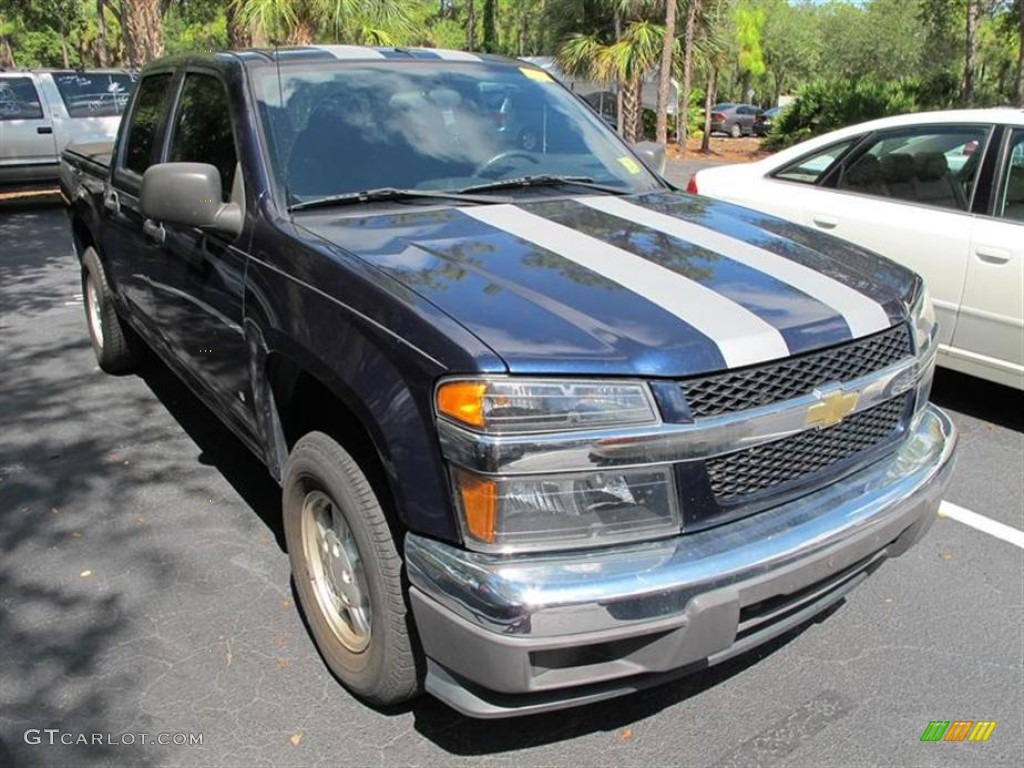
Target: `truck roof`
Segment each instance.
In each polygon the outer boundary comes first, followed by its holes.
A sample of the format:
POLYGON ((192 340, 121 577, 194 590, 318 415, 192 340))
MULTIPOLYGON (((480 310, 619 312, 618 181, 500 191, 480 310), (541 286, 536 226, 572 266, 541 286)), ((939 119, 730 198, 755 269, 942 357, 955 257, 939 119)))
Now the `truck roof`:
POLYGON ((310 45, 294 47, 268 48, 254 48, 235 51, 205 51, 185 54, 168 58, 179 59, 204 59, 224 62, 233 60, 245 63, 307 61, 373 61, 396 60, 435 60, 477 62, 486 61, 511 63, 507 57, 483 53, 474 53, 456 50, 412 47, 377 47, 350 45, 310 45))

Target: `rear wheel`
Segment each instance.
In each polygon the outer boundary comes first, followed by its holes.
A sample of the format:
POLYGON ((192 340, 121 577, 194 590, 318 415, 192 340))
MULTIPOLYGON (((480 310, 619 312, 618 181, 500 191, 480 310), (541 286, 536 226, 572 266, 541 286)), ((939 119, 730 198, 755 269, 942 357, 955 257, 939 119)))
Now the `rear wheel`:
POLYGON ((352 691, 375 705, 393 705, 407 700, 419 693, 418 665, 402 583, 402 564, 383 510, 364 472, 346 450, 324 433, 312 432, 298 440, 290 456, 285 474, 283 497, 284 528, 296 591, 316 643, 330 670, 352 691))
POLYGON ((122 322, 115 309, 111 290, 98 254, 91 246, 84 250, 82 261, 82 290, 89 335, 99 367, 108 373, 119 374, 131 372, 136 368, 138 360, 138 342, 122 322))
POLYGON ((740 138, 742 134, 742 130, 740 125, 738 123, 734 123, 730 129, 730 136, 735 139, 740 138))

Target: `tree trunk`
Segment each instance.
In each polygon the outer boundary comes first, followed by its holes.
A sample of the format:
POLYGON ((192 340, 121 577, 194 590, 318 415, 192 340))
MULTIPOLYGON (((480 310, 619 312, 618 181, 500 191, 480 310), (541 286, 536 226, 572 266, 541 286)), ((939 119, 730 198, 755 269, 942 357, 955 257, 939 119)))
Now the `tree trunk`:
POLYGON ((16 64, 8 35, 0 35, 0 67, 7 68, 14 68, 16 64))
MULTIPOLYGON (((667 118, 669 101, 671 95, 671 78, 675 38, 677 7, 677 0, 666 0, 664 37, 659 78, 656 127, 656 133, 655 140, 661 144, 668 144, 667 118)), ((677 126, 679 121, 677 114, 677 126)))
POLYGON ((120 18, 127 59, 130 67, 139 68, 162 55, 164 46, 162 26, 161 0, 121 0, 121 13, 120 18))
POLYGON ((96 0, 97 14, 97 38, 96 42, 97 60, 98 67, 109 67, 109 58, 107 46, 107 40, 105 20, 105 10, 106 0, 96 0))
POLYGON ((60 19, 58 23, 58 29, 61 43, 63 66, 66 70, 70 68, 70 64, 66 33, 63 19, 60 19))
MULTIPOLYGON (((624 137, 626 128, 625 115, 626 107, 624 93, 624 82, 618 81, 616 87, 616 128, 619 135, 624 137)), ((613 15, 614 37, 616 42, 620 41, 622 34, 622 22, 620 10, 620 6, 616 3, 614 7, 613 15)))
POLYGON ((683 79, 681 96, 677 118, 677 142, 680 148, 685 149, 687 135, 690 92, 692 84, 693 66, 693 49, 696 39, 696 21, 699 13, 702 0, 688 0, 684 39, 683 79))
POLYGON ((475 50, 475 24, 476 20, 475 11, 475 0, 468 0, 467 7, 467 50, 471 51, 475 50))
POLYGON ((701 152, 706 153, 710 153, 711 116, 713 107, 715 103, 717 74, 716 70, 713 66, 709 72, 707 83, 705 101, 705 117, 704 128, 701 146, 701 152))
POLYGON ((490 53, 496 53, 498 48, 497 33, 497 0, 484 0, 483 9, 482 30, 483 34, 482 45, 483 51, 490 53))
POLYGON ((976 36, 979 13, 979 0, 968 0, 967 6, 965 44, 965 54, 962 87, 962 101, 965 106, 971 106, 973 102, 973 92, 974 70, 976 54, 976 36))
POLYGON ((287 37, 287 41, 289 45, 310 45, 314 40, 316 30, 310 20, 303 18, 297 18, 287 37))
POLYGON ((239 17, 237 8, 235 4, 229 2, 225 7, 227 34, 227 41, 229 49, 235 50, 250 47, 252 44, 252 37, 250 31, 245 25, 239 17))
POLYGON ((623 108, 622 114, 623 130, 623 137, 627 142, 636 143, 639 139, 642 117, 642 77, 637 77, 631 80, 621 81, 621 88, 623 108))
POLYGON ((1019 107, 1024 108, 1024 0, 1017 0, 1020 5, 1018 10, 1020 27, 1019 32, 1019 47, 1017 72, 1016 95, 1015 103, 1019 107))

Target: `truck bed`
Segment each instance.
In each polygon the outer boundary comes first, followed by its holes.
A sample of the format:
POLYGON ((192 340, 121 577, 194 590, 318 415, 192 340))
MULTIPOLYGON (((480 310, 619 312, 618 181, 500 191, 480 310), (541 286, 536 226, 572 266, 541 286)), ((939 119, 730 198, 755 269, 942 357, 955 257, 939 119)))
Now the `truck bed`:
POLYGON ((101 176, 106 176, 112 159, 113 149, 113 142, 90 142, 86 143, 72 143, 63 151, 63 157, 73 166, 101 176))

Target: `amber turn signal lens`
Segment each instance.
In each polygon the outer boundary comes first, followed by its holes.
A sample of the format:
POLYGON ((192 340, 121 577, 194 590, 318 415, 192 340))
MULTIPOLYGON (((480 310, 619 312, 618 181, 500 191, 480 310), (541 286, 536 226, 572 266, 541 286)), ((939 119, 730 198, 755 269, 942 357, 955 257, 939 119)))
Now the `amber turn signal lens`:
POLYGON ((453 381, 442 384, 437 390, 436 401, 438 412, 459 422, 476 427, 484 427, 484 417, 483 400, 487 387, 486 383, 474 381, 453 381))
POLYGON ((479 541, 489 544, 494 543, 496 532, 497 489, 495 482, 461 470, 456 470, 455 475, 467 532, 479 541))

